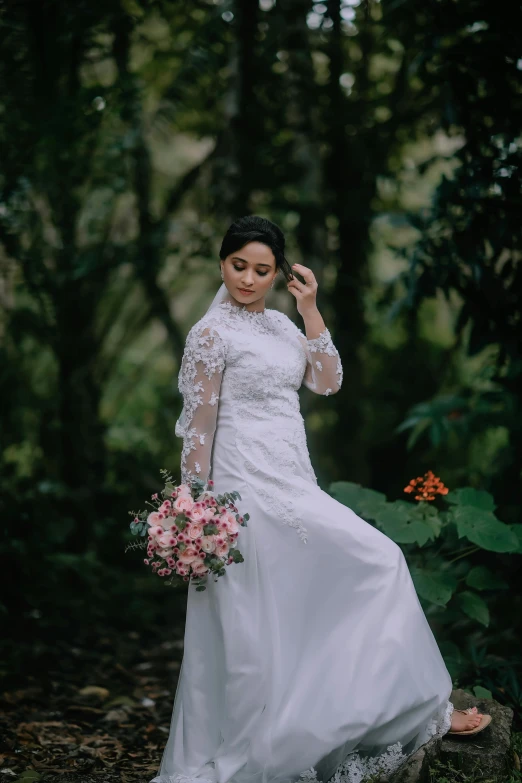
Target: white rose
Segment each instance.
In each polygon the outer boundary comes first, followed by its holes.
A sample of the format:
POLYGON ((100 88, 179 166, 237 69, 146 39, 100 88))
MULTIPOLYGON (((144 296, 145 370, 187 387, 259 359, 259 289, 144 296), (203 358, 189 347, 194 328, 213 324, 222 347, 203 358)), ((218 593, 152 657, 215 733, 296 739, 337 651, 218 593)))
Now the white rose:
POLYGON ((201 548, 205 553, 210 553, 214 552, 216 546, 213 534, 208 536, 202 536, 201 548))

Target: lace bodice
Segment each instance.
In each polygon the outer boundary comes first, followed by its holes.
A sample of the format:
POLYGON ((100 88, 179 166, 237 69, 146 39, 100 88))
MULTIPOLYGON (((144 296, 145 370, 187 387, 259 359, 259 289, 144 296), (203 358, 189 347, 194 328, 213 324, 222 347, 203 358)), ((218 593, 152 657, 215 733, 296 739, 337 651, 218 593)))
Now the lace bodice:
POLYGON ((233 411, 239 427, 244 422, 244 436, 248 436, 256 422, 260 422, 264 432, 287 429, 291 422, 302 423, 297 392, 303 384, 315 393, 327 395, 337 392, 342 384, 342 364, 327 328, 317 338, 309 339, 285 314, 276 310, 252 311, 225 301, 206 313, 191 329, 187 337, 178 381, 179 389, 183 396, 183 411, 176 425, 176 435, 183 438, 181 461, 181 480, 188 483, 194 475, 206 482, 210 476, 212 447, 221 399, 225 398, 233 404, 233 411))

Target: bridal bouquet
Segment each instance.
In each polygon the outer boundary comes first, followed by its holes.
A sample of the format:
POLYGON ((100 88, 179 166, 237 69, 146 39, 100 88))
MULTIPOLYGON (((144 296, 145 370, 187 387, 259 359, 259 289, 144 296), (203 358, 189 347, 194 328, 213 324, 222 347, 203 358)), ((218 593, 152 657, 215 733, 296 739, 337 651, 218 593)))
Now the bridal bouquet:
POLYGON ((161 577, 169 577, 167 583, 173 585, 192 580, 198 591, 206 590, 204 584, 209 574, 214 574, 216 578, 225 574, 225 565, 242 562, 244 558, 235 544, 241 526, 247 526, 248 514, 240 515, 234 501, 242 498, 237 491, 216 495, 212 489, 214 482, 208 481, 206 490, 204 482, 196 478, 189 484, 176 485, 167 470, 161 470, 164 480, 164 488, 158 493, 153 494, 147 505, 151 507, 152 511, 129 512, 133 517, 130 528, 133 535, 148 536, 148 542, 138 542, 129 544, 126 549, 147 549, 147 555, 143 562, 161 577))

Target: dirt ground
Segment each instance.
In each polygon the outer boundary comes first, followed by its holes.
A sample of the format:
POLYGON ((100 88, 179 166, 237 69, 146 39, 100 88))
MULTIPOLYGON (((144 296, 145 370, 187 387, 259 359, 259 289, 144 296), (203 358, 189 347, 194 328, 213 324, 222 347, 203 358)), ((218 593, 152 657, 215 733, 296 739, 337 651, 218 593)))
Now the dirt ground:
POLYGON ((77 648, 63 643, 54 651, 48 664, 44 662, 28 673, 27 682, 7 683, 0 696, 0 783, 23 783, 55 781, 62 783, 88 783, 121 781, 125 783, 147 783, 157 772, 169 730, 175 690, 183 653, 183 625, 170 631, 168 640, 150 642, 146 637, 135 632, 110 636, 109 632, 77 648))

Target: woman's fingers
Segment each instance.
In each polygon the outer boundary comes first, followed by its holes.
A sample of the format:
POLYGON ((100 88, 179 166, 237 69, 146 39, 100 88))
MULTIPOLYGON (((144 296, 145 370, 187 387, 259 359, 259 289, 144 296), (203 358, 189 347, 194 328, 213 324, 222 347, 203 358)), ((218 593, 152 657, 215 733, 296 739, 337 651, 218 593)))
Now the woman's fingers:
POLYGON ((288 287, 288 289, 294 288, 301 293, 304 293, 306 289, 305 285, 297 280, 295 277, 293 280, 289 282, 288 287))
POLYGON ((292 265, 292 268, 303 277, 306 283, 311 285, 313 284, 317 285, 317 280, 316 282, 315 276, 312 270, 305 266, 297 263, 292 265))

